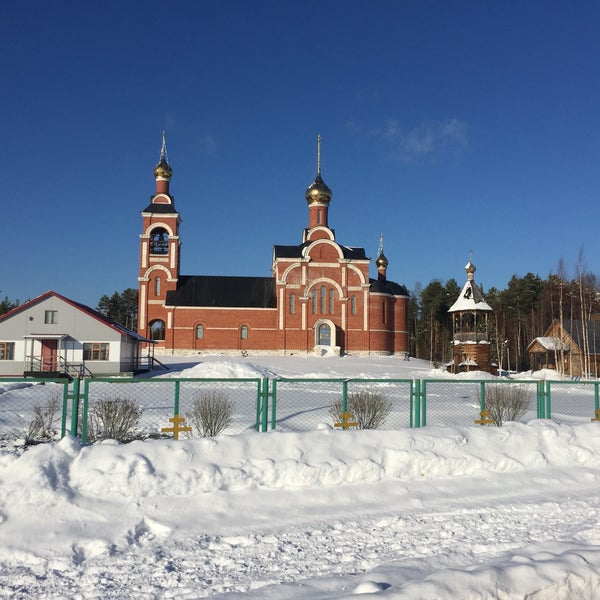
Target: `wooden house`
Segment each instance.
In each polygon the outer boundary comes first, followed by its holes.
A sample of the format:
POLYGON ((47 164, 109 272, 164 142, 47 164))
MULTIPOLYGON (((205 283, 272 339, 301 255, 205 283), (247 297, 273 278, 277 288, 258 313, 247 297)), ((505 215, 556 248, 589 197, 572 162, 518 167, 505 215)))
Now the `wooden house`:
POLYGON ((562 327, 560 321, 555 319, 546 331, 544 336, 535 338, 529 345, 527 349, 529 356, 531 370, 539 370, 545 368, 554 369, 565 375, 574 377, 589 376, 597 377, 600 373, 600 316, 587 321, 575 320, 563 320, 562 327))

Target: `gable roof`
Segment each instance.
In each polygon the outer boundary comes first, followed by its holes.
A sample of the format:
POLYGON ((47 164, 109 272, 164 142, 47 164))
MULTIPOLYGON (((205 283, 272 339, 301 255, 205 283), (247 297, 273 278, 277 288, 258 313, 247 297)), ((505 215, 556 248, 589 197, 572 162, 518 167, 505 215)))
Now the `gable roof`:
POLYGON ((165 306, 251 308, 276 308, 275 282, 273 277, 212 276, 180 276, 178 289, 166 292, 165 306))
MULTIPOLYGON (((585 336, 584 335, 584 321, 580 320, 568 320, 563 320, 563 327, 565 331, 573 341, 581 349, 583 349, 585 336)), ((589 348, 589 352, 593 354, 600 354, 600 320, 596 319, 592 319, 585 322, 585 326, 587 329, 587 335, 589 348)), ((560 326, 559 321, 555 319, 553 324, 555 323, 560 326)), ((552 329, 553 325, 549 328, 552 329)))
MULTIPOLYGON (((299 245, 274 245, 274 258, 288 258, 299 259, 303 258, 303 250, 308 246, 314 243, 314 239, 299 245)), ((346 259, 355 260, 368 260, 364 248, 358 247, 350 247, 341 245, 334 241, 333 243, 337 245, 341 249, 343 257, 346 259)))
POLYGON ((124 336, 128 336, 141 341, 150 341, 137 333, 124 327, 120 324, 99 312, 83 304, 65 297, 53 291, 48 291, 39 296, 29 300, 0 316, 0 323, 5 320, 30 308, 51 297, 57 298, 78 309, 124 336))

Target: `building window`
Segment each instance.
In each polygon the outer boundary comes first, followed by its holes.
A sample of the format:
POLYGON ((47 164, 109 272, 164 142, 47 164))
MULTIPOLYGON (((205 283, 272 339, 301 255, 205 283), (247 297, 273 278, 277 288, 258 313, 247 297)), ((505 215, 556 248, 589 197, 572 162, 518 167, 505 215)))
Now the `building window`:
POLYGON ((157 228, 151 233, 150 242, 150 254, 166 255, 168 253, 168 249, 169 237, 167 231, 163 228, 157 228))
POLYGON ((329 291, 329 313, 332 314, 334 313, 334 291, 335 290, 331 289, 329 291))
POLYGON ((103 360, 105 361, 109 359, 109 343, 83 343, 83 361, 99 360, 103 360))
POLYGON ((314 289, 312 291, 312 313, 315 314, 316 314, 317 310, 317 291, 318 290, 314 289))
POLYGON ((326 290, 325 286, 322 286, 320 291, 321 303, 320 301, 321 306, 320 310, 321 314, 325 314, 326 302, 326 290))
POLYGON ((0 360, 14 360, 14 342, 0 342, 0 360))
POLYGON ((289 301, 289 310, 290 314, 294 314, 295 312, 295 296, 294 294, 290 294, 289 301))
POLYGON ((386 310, 386 304, 384 300, 382 303, 382 321, 385 325, 387 319, 386 310))
POLYGON ((196 326, 196 339, 203 339, 204 335, 204 329, 203 325, 200 324, 196 326))
POLYGON ((242 325, 240 329, 240 338, 243 340, 247 340, 248 338, 248 328, 246 325, 242 325))
POLYGON ((157 341, 164 341, 165 337, 165 322, 159 319, 151 322, 150 325, 150 339, 157 341))
POLYGON ((161 286, 161 281, 160 277, 157 276, 155 280, 154 291, 155 296, 160 296, 161 286))
POLYGON ((352 315, 356 315, 357 313, 357 307, 356 296, 353 295, 351 298, 351 313, 352 315))
POLYGON ((56 310, 47 310, 45 311, 44 322, 46 324, 57 324, 58 322, 58 311, 56 310))

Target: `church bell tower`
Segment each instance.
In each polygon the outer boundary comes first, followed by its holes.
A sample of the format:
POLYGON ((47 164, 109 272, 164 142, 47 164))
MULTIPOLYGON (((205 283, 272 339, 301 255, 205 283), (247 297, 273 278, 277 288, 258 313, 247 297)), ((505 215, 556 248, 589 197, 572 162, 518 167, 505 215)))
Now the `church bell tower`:
POLYGON ((179 276, 180 249, 179 226, 181 222, 180 216, 174 205, 174 199, 169 189, 172 172, 167 156, 165 136, 163 131, 160 158, 154 169, 155 185, 155 192, 150 199, 150 203, 141 213, 143 221, 142 232, 140 236, 139 293, 138 331, 142 335, 158 341, 164 340, 167 316, 164 305, 167 292, 176 289, 179 276))

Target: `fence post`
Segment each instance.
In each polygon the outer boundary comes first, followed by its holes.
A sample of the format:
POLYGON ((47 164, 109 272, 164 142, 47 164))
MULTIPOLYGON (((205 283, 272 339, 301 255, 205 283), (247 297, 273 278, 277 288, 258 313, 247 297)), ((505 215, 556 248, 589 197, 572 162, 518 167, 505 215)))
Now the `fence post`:
POLYGON ((546 381, 545 384, 545 418, 550 419, 551 419, 551 398, 550 385, 550 381, 546 381))
MULTIPOLYGON (((261 422, 262 428, 262 432, 266 432, 268 428, 268 417, 269 393, 268 395, 269 382, 268 378, 263 378, 262 381, 261 391, 262 401, 262 417, 261 422)), ((275 429, 275 422, 272 422, 272 429, 275 429)))
POLYGON ((347 412, 348 387, 348 382, 349 381, 345 380, 342 383, 342 402, 341 413, 343 414, 347 412))
MULTIPOLYGON (((480 382, 479 398, 480 404, 480 414, 482 414, 486 409, 486 401, 485 382, 480 382)), ((482 417, 483 419, 483 414, 482 417)))
POLYGON ((598 412, 600 409, 600 402, 599 387, 599 383, 595 381, 594 386, 594 399, 595 407, 594 414, 598 416, 598 412))
POLYGON ((82 425, 81 442, 83 446, 87 443, 88 431, 88 417, 89 395, 89 380, 85 379, 84 382, 83 407, 82 416, 82 425))
POLYGON ((176 379, 175 383, 174 398, 174 416, 179 416, 180 404, 180 381, 176 379))
POLYGON ((71 395, 72 401, 71 428, 71 435, 75 437, 77 436, 78 428, 79 406, 79 390, 80 382, 79 378, 74 378, 72 386, 72 393, 71 395))
POLYGON ((544 381, 537 381, 537 419, 545 419, 545 398, 544 381))
POLYGON ((265 379, 267 403, 269 395, 272 395, 271 412, 271 424, 273 431, 276 427, 277 415, 277 397, 276 390, 275 381, 272 382, 272 392, 269 394, 269 386, 271 383, 269 379, 265 379))
MULTIPOLYGON (((420 403, 421 395, 421 382, 419 379, 415 379, 414 382, 414 427, 418 429, 421 425, 420 413, 421 409, 420 403)), ((411 426, 413 425, 411 422, 411 426)), ((411 417, 412 420, 412 414, 411 417)))

